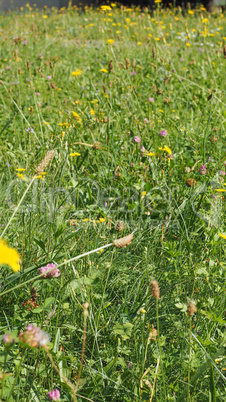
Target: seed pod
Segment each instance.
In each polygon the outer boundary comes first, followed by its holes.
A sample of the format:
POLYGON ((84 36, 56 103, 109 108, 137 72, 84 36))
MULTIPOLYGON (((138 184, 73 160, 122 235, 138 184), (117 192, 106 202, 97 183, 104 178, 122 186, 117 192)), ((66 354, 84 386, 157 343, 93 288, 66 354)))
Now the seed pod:
POLYGON ((124 226, 125 226, 123 221, 119 220, 116 224, 116 230, 120 232, 124 230, 124 226))
POLYGON ((127 245, 131 244, 131 243, 133 239, 133 234, 130 234, 124 237, 113 241, 113 244, 118 248, 124 247, 124 249, 127 245))
POLYGON ((223 52, 224 58, 226 58, 226 45, 224 45, 223 52))
POLYGON ((126 69, 129 69, 130 65, 130 61, 127 57, 125 60, 126 60, 126 69))
POLYGON ((189 316, 193 316, 195 312, 196 313, 197 311, 196 302, 194 301, 190 301, 188 304, 187 308, 187 312, 189 316))
POLYGON ((160 289, 157 281, 155 280, 154 279, 151 283, 151 292, 152 296, 156 298, 157 299, 161 298, 160 297, 160 289))
POLYGON ((109 63, 109 74, 113 69, 113 61, 112 59, 109 63))
POLYGON ((166 86, 170 78, 170 76, 167 76, 164 81, 164 85, 166 86))
POLYGON ((55 154, 55 151, 53 150, 49 151, 48 151, 44 158, 41 162, 37 167, 35 171, 36 175, 40 175, 44 170, 45 172, 45 170, 48 165, 52 160, 55 154))

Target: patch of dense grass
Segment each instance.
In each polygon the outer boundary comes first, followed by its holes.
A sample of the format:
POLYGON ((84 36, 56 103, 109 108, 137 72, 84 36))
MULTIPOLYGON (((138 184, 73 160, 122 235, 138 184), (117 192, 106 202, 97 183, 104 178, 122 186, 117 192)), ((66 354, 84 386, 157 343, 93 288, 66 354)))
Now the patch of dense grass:
POLYGON ((1 265, 0 316, 1 335, 11 333, 16 341, 11 345, 0 343, 0 399, 4 401, 44 401, 48 391, 58 388, 64 401, 76 400, 111 401, 223 401, 225 396, 224 326, 225 298, 225 172, 226 161, 225 142, 225 16, 218 10, 210 15, 202 8, 192 11, 158 9, 151 15, 145 10, 112 7, 109 9, 45 9, 41 11, 28 7, 20 12, 1 15, 0 104, 0 172, 1 189, 0 196, 1 236, 21 254, 22 268, 19 273, 11 273, 9 266, 1 265), (52 338, 47 348, 29 348, 16 337, 31 323, 45 330, 52 338), (74 261, 68 261, 79 255, 99 248, 133 232, 133 242, 124 249, 108 247, 74 261), (42 279, 39 269, 49 263, 59 264, 60 276, 42 279), (35 175, 35 169, 50 149, 56 152, 45 172, 35 175), (195 300, 197 312, 189 316, 186 306, 195 300), (154 297, 153 280, 159 282, 160 298, 154 297))

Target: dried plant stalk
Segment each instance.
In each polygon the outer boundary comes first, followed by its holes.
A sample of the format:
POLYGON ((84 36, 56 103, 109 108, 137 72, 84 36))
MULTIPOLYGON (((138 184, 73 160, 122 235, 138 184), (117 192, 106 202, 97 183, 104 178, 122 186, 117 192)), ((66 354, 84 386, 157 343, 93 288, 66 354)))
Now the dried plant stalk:
POLYGON ((152 296, 153 296, 157 299, 161 298, 160 297, 160 289, 157 281, 155 280, 154 279, 151 283, 151 292, 152 296))
POLYGON ((128 235, 119 239, 114 240, 113 244, 118 248, 124 247, 124 249, 127 245, 131 244, 131 243, 133 239, 133 233, 132 233, 128 235))
POLYGON ((44 158, 41 162, 37 167, 35 171, 36 175, 40 175, 44 170, 45 172, 45 170, 48 165, 52 160, 55 154, 55 151, 53 150, 49 151, 48 151, 44 158))

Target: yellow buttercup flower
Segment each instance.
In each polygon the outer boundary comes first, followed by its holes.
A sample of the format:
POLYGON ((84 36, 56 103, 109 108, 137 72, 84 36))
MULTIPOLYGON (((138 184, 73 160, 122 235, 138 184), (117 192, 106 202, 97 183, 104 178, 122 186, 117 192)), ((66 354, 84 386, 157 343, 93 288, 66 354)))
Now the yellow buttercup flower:
POLYGON ((78 69, 70 74, 73 76, 77 76, 82 74, 82 71, 79 69, 78 69))
POLYGON ((154 152, 150 152, 146 155, 149 156, 154 156, 156 154, 154 152))
POLYGON ((215 191, 220 192, 226 192, 226 189, 215 189, 215 191))
POLYGON ((18 272, 21 268, 19 263, 20 261, 20 256, 18 252, 14 249, 9 247, 6 242, 2 239, 0 239, 0 265, 9 265, 12 269, 14 272, 18 272))
POLYGON ((108 73, 108 70, 103 68, 104 69, 100 69, 100 72, 107 73, 108 73))
POLYGON ((108 44, 113 44, 114 43, 114 39, 108 39, 108 44))
POLYGON ((81 154, 77 152, 72 153, 68 154, 72 157, 76 156, 80 156, 81 154))
POLYGON ((25 181, 27 180, 25 176, 21 173, 17 173, 18 178, 19 178, 25 181))
POLYGON ((169 147, 165 145, 164 147, 160 147, 159 150, 165 151, 169 154, 172 155, 172 151, 169 147))
POLYGON ((223 233, 218 233, 218 236, 226 240, 226 235, 222 234, 223 233))
POLYGON ((111 11, 111 7, 107 5, 102 5, 101 8, 103 11, 111 11))
POLYGON ((19 168, 17 169, 16 170, 16 171, 21 172, 25 171, 27 169, 23 168, 19 168))

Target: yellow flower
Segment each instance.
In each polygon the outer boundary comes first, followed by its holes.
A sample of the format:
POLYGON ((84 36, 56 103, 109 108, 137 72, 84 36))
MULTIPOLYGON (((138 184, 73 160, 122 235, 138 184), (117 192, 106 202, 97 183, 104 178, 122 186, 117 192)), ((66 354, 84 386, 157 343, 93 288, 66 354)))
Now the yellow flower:
POLYGON ((164 147, 160 147, 159 150, 165 151, 169 154, 172 155, 172 151, 169 147, 165 145, 164 147))
POLYGON ((122 32, 118 30, 117 32, 116 30, 116 34, 120 34, 122 32))
POLYGON ((77 120, 81 118, 80 117, 79 114, 73 111, 72 112, 73 117, 77 120))
POLYGON ((111 3, 111 7, 116 7, 116 4, 115 3, 111 3))
POLYGON ((186 46, 189 47, 192 45, 190 43, 186 43, 186 46))
POLYGON ((76 69, 76 71, 72 72, 71 75, 73 76, 77 76, 82 74, 82 71, 80 69, 76 69))
POLYGON ((202 21, 202 23, 206 24, 206 22, 207 24, 209 20, 206 18, 205 17, 202 21))
POLYGON ((193 15, 195 13, 191 10, 188 10, 188 14, 193 15))
POLYGON ((81 154, 77 152, 72 153, 68 154, 72 157, 76 156, 80 156, 81 154))
POLYGON ((154 156, 156 154, 154 152, 150 152, 146 155, 150 156, 154 156))
POLYGON ((18 178, 19 178, 25 181, 27 180, 25 176, 24 178, 24 175, 19 173, 17 173, 18 178))
POLYGON ((215 191, 220 192, 226 192, 226 189, 215 189, 215 191))
POLYGON ((108 39, 108 44, 113 44, 114 43, 114 39, 108 39))
POLYGON ((6 242, 2 239, 0 239, 0 265, 9 265, 12 269, 14 272, 18 272, 21 268, 19 264, 20 260, 20 256, 18 252, 14 249, 9 247, 6 242))
POLYGON ((155 0, 154 2, 155 4, 160 3, 163 1, 161 0, 155 0))
POLYGON ((20 168, 16 169, 16 171, 21 172, 27 170, 24 168, 20 168))
POLYGON ((44 20, 45 19, 49 17, 47 15, 43 15, 44 20))
POLYGON ((226 240, 226 235, 222 234, 223 233, 218 233, 218 236, 226 240))
POLYGON ((104 73, 108 73, 108 70, 103 68, 104 69, 100 69, 99 71, 104 73))
POLYGON ((95 113, 94 109, 91 109, 90 112, 91 115, 95 115, 95 113))
MULTIPOLYGON (((141 309, 141 313, 144 314, 146 313, 146 310, 145 309, 141 309)), ((156 3, 156 1, 159 2, 159 0, 155 0, 156 3)))
POLYGON ((101 8, 103 11, 111 11, 111 7, 107 5, 102 5, 101 8))
POLYGON ((157 40, 155 41, 160 41, 160 38, 157 37, 153 39, 157 40))
POLYGON ((143 196, 144 198, 147 192, 146 191, 142 191, 141 195, 143 199, 143 196))

